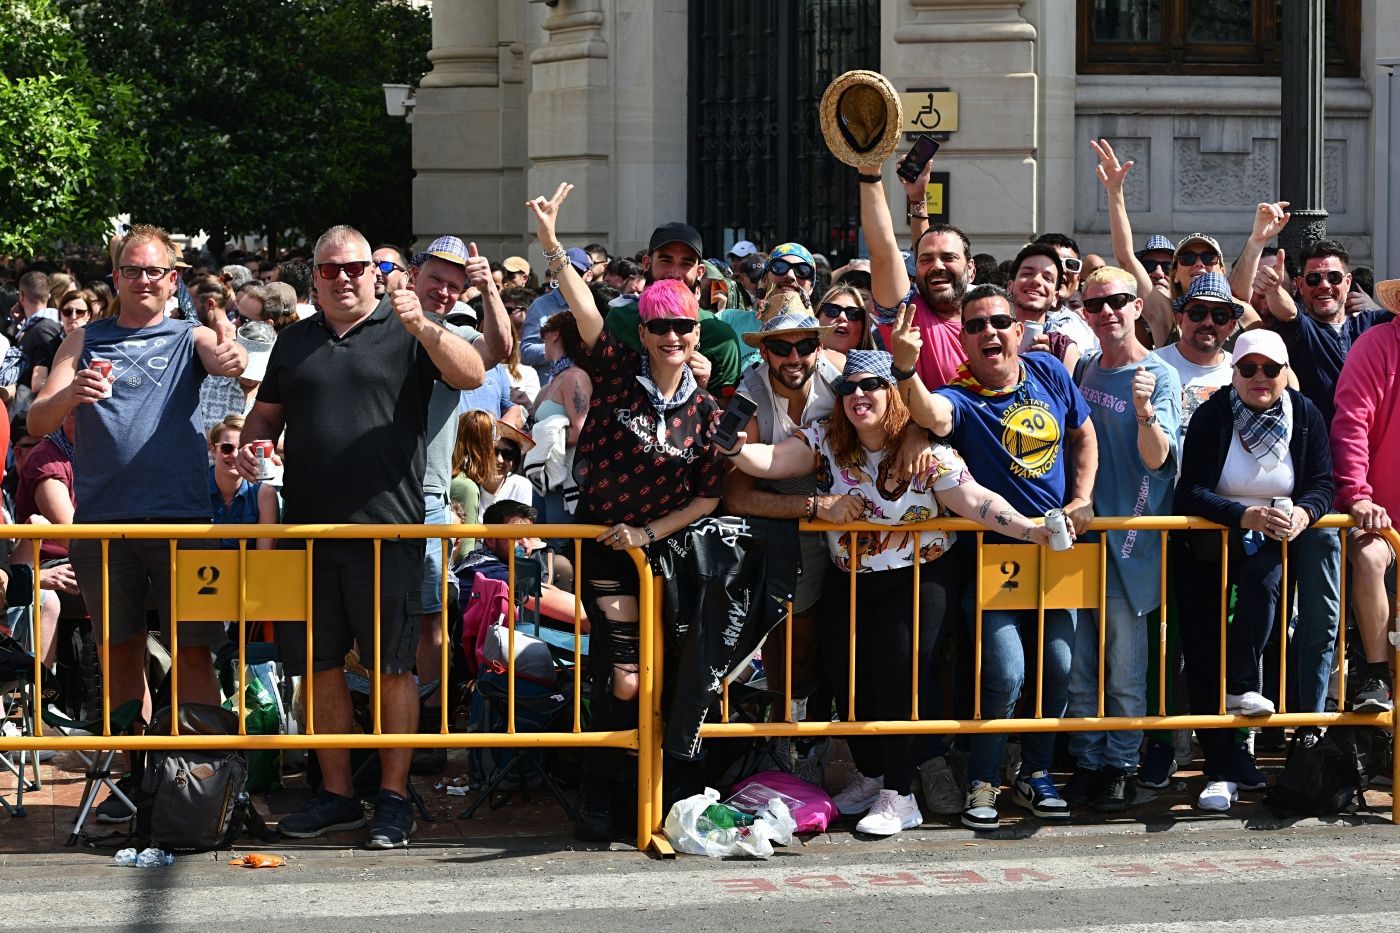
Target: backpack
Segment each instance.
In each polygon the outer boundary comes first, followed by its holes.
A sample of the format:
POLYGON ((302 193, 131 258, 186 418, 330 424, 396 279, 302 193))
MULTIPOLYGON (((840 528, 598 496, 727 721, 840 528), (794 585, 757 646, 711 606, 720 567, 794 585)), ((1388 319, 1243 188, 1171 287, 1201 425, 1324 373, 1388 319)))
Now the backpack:
MULTIPOLYGON (((267 831, 246 790, 248 765, 242 754, 231 751, 207 750, 160 750, 146 753, 135 801, 137 805, 136 835, 142 846, 150 845, 172 852, 197 852, 228 848, 247 827, 262 838, 267 831)), ((192 703, 179 707, 180 734, 231 735, 237 732, 237 714, 218 707, 192 703)), ((147 735, 170 735, 170 709, 158 711, 147 731, 147 735)))
POLYGON ((504 624, 510 617, 510 591, 507 583, 476 572, 463 610, 461 644, 466 658, 467 674, 474 678, 483 665, 485 644, 489 628, 495 624, 504 624))
POLYGON ((1332 726, 1319 737, 1315 730, 1299 730, 1292 738, 1285 766, 1267 798, 1270 807, 1278 814, 1326 815, 1355 812, 1365 804, 1364 792, 1372 775, 1380 774, 1389 738, 1383 730, 1374 727, 1332 726))

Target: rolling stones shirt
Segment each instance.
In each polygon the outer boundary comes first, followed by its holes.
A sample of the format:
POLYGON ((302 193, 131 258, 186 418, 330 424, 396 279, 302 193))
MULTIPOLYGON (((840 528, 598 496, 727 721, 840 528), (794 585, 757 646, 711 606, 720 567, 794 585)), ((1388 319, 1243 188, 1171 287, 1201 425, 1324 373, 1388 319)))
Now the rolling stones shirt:
MULTIPOLYGON (((830 445, 827 420, 799 430, 797 435, 818 454, 817 488, 822 495, 852 495, 865 503, 858 521, 895 525, 929 521, 942 514, 934 492, 954 488, 972 479, 963 461, 953 449, 942 444, 934 447, 935 464, 929 470, 906 483, 890 476, 891 460, 881 451, 865 451, 866 462, 857 468, 840 468, 830 445)), ((859 573, 913 566, 917 546, 919 564, 939 558, 956 540, 953 532, 861 532, 855 533, 859 573)), ((851 571, 850 533, 830 532, 826 536, 832 560, 843 573, 851 571)))

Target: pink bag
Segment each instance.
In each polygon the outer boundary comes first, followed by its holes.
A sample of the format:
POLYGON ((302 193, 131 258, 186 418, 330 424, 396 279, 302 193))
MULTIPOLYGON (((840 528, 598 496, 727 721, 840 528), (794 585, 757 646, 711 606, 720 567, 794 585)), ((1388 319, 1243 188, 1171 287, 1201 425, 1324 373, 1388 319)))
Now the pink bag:
POLYGON ((771 770, 754 774, 733 785, 732 794, 737 795, 749 788, 758 785, 783 795, 797 825, 796 832, 801 833, 824 832, 837 815, 837 809, 832 799, 824 789, 780 770, 771 770))

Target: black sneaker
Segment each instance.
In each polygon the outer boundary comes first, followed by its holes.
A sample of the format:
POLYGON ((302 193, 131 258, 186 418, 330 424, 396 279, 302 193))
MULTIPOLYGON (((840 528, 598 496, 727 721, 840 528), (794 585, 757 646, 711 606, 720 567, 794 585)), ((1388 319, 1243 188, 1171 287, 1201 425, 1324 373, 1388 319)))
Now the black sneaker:
POLYGON ((416 830, 412 804, 408 799, 394 792, 380 789, 376 797, 374 819, 366 844, 369 849, 390 849, 407 847, 410 835, 416 830))
POLYGON ((1137 784, 1152 789, 1164 789, 1170 786, 1172 777, 1178 769, 1175 759, 1175 750, 1173 742, 1149 741, 1137 778, 1137 784))
POLYGON ((1235 783, 1239 791, 1267 791, 1268 785, 1266 777, 1258 767, 1256 760, 1244 743, 1235 746, 1231 764, 1229 780, 1235 783))
POLYGON ((1352 703, 1352 712, 1369 712, 1390 711, 1394 707, 1389 687, 1382 678, 1374 676, 1369 676, 1364 679, 1353 694, 1352 703))
MULTIPOLYGON (((115 824, 125 823, 135 818, 137 812, 114 793, 109 792, 108 796, 91 811, 98 823, 115 824)), ((130 800, 136 792, 136 779, 130 775, 119 779, 115 784, 130 800)))
POLYGON ((1124 812, 1135 800, 1136 786, 1135 775, 1109 765, 1102 770, 1102 782, 1098 793, 1093 800, 1093 810, 1102 813, 1124 812))
POLYGON ((1060 796, 1070 807, 1082 805, 1097 798, 1103 779, 1102 771, 1076 767, 1068 782, 1061 789, 1060 796))
POLYGON ((292 838, 314 838, 329 832, 357 829, 365 825, 366 821, 363 808, 359 800, 340 796, 321 789, 299 811, 286 815, 279 821, 277 829, 280 834, 292 838))

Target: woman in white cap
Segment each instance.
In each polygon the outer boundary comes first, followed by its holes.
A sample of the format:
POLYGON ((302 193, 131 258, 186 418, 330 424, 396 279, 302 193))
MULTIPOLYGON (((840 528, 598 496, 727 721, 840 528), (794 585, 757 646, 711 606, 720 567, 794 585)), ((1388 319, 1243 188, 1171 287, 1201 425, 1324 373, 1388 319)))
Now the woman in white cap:
MULTIPOLYGON (((851 497, 859 503, 859 520, 891 525, 928 521, 951 512, 1022 540, 1047 545, 1050 530, 1018 513, 1004 498, 975 482, 956 450, 941 444, 933 447, 933 466, 907 481, 893 471, 894 456, 914 422, 896 387, 889 354, 883 351, 851 350, 835 390, 840 401, 829 418, 805 428, 778 445, 740 443, 729 455, 739 470, 772 479, 815 473, 821 493, 851 497)), ((849 608, 853 565, 862 582, 856 586, 856 647, 855 710, 841 709, 845 721, 903 719, 909 717, 914 639, 912 603, 918 566, 919 623, 917 648, 921 673, 931 671, 957 571, 955 560, 940 560, 955 539, 953 533, 892 531, 877 533, 828 533, 827 542, 835 572, 827 574, 820 623, 823 660, 839 705, 844 707, 850 692, 849 608)), ((858 773, 836 799, 843 813, 867 812, 856 830, 883 837, 920 824, 923 818, 911 792, 919 740, 911 735, 886 734, 848 739, 858 773)))
MULTIPOLYGON (((1234 349, 1232 381, 1196 409, 1187 432, 1175 500, 1176 513, 1200 516, 1230 528, 1228 574, 1237 594, 1223 662, 1226 712, 1248 716, 1267 716, 1275 712, 1274 704, 1259 692, 1261 655, 1276 621, 1283 584, 1282 542, 1292 540, 1330 509, 1334 488, 1328 434, 1320 412, 1304 395, 1287 387, 1288 352, 1281 338, 1273 331, 1254 329, 1241 336, 1234 349)), ((1202 531, 1173 535, 1174 578, 1191 713, 1212 714, 1219 710, 1221 685, 1220 628, 1221 623, 1220 532, 1202 531)), ((1253 762, 1235 748, 1233 729, 1206 729, 1197 732, 1205 759, 1206 787, 1198 799, 1198 808, 1227 811, 1236 798, 1242 773, 1253 773, 1253 762)))

